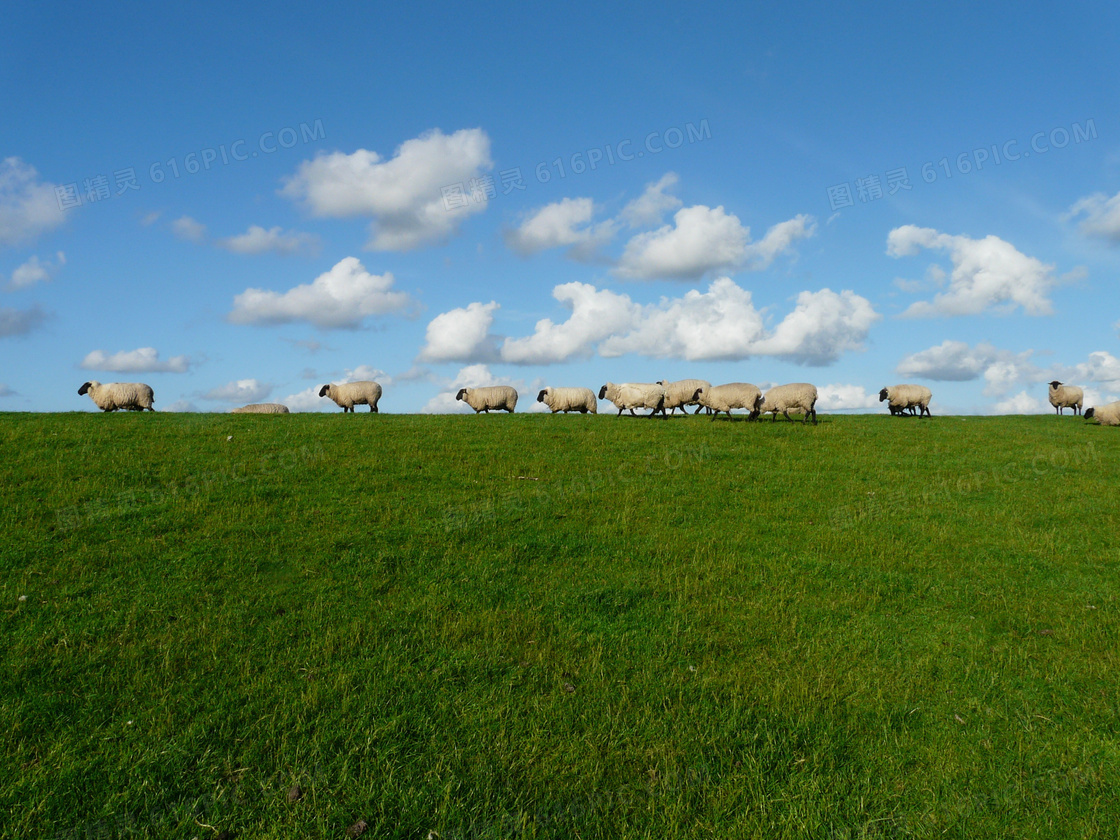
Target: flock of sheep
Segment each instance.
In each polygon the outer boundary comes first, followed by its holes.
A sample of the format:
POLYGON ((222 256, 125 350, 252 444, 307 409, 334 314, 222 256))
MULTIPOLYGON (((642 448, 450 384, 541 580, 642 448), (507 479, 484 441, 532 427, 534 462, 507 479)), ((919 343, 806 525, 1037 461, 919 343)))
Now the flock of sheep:
MULTIPOLYGON (((576 411, 596 414, 598 400, 610 400, 618 410, 619 417, 626 409, 634 416, 637 409, 650 409, 650 418, 660 412, 665 419, 679 408, 684 414, 688 406, 709 410, 713 418, 736 409, 747 410, 751 421, 768 412, 775 421, 779 412, 791 421, 790 411, 802 413, 804 422, 816 422, 817 387, 805 382, 774 386, 764 393, 751 383, 732 383, 714 386, 705 380, 687 379, 673 382, 661 380, 654 383, 605 383, 597 394, 584 387, 546 387, 539 392, 536 402, 543 403, 552 413, 576 411)), ((89 396, 102 411, 154 409, 154 390, 144 383, 106 383, 87 381, 77 393, 89 396)), ((383 386, 371 380, 321 386, 318 396, 330 398, 346 412, 354 412, 357 405, 368 405, 371 413, 377 413, 383 386)), ((887 402, 891 415, 912 414, 931 416, 929 405, 932 395, 926 386, 906 384, 882 388, 878 401, 887 402)), ((503 385, 460 389, 456 397, 478 412, 501 411, 514 412, 519 396, 514 388, 503 385)), ((1054 381, 1049 383, 1049 401, 1059 415, 1067 406, 1080 416, 1085 396, 1081 388, 1054 381)), ((1120 426, 1120 401, 1084 410, 1084 417, 1109 426, 1120 426)), ((232 413, 288 414, 287 406, 277 403, 263 403, 234 408, 232 413)))

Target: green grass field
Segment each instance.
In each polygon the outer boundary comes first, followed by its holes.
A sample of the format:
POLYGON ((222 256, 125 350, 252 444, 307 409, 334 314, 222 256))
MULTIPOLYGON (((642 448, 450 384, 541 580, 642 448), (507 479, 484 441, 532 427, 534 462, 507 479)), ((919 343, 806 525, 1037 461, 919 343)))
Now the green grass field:
POLYGON ((0 676, 0 836, 16 838, 342 838, 361 821, 369 838, 647 838, 1114 837, 1119 820, 1120 504, 1115 482, 1120 433, 1066 416, 902 418, 822 415, 818 424, 567 416, 157 415, 0 414, 0 616, 4 643, 0 676))

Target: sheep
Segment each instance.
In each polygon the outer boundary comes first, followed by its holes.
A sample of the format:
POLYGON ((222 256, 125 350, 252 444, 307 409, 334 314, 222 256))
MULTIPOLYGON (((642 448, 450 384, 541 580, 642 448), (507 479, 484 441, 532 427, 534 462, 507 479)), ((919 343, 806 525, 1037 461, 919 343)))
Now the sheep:
POLYGON ((101 411, 109 412, 121 409, 136 411, 150 410, 154 412, 154 391, 149 385, 142 383, 109 383, 103 384, 94 380, 84 382, 78 391, 79 396, 88 394, 101 411))
POLYGON ((1076 415, 1080 415, 1084 399, 1082 389, 1076 386, 1064 385, 1056 380, 1049 383, 1049 401, 1059 415, 1063 413, 1063 407, 1072 407, 1076 415))
POLYGON ((489 409, 504 410, 513 413, 518 399, 517 391, 513 387, 503 385, 475 388, 461 388, 456 397, 457 401, 465 401, 476 413, 483 412, 489 413, 489 409))
POLYGON ((660 379, 656 384, 663 386, 666 393, 665 408, 674 414, 677 408, 681 409, 683 414, 687 414, 686 406, 693 405, 697 406, 695 414, 705 407, 697 402, 695 396, 698 389, 712 387, 709 381, 695 379, 685 379, 672 382, 660 379))
POLYGON ((370 406, 370 413, 379 413, 377 405, 383 390, 379 383, 372 381, 357 381, 343 384, 324 384, 319 391, 319 397, 328 397, 343 409, 344 413, 355 412, 355 406, 364 404, 370 406))
POLYGON ((252 404, 232 409, 231 413, 271 414, 286 414, 290 413, 287 405, 276 403, 265 403, 263 404, 252 404))
POLYGON ((713 411, 713 419, 721 412, 726 412, 731 418, 731 409, 749 409, 749 420, 757 419, 763 398, 761 391, 757 386, 749 383, 730 383, 716 386, 708 386, 698 389, 695 395, 700 405, 713 411))
POLYGON ((907 408, 912 416, 915 407, 919 409, 919 416, 932 416, 928 407, 932 396, 930 389, 920 385, 904 384, 885 387, 879 392, 879 401, 889 401, 888 406, 892 415, 904 413, 907 408))
POLYGON ((668 416, 665 410, 665 404, 666 396, 664 387, 658 384, 642 383, 625 383, 617 384, 608 381, 599 391, 598 398, 610 400, 619 410, 617 416, 621 416, 623 410, 629 409, 631 415, 635 415, 634 408, 651 408, 652 412, 648 416, 652 417, 659 411, 666 420, 668 416))
POLYGON ((772 421, 776 420, 778 411, 783 413, 787 420, 792 420, 788 414, 791 409, 803 411, 803 424, 811 418, 814 425, 817 423, 815 406, 818 396, 816 387, 807 383, 793 383, 773 387, 767 391, 759 408, 760 413, 772 412, 772 421))
POLYGON ((1097 418, 1099 425, 1112 426, 1120 426, 1120 401, 1116 401, 1102 406, 1090 407, 1084 411, 1084 419, 1090 419, 1097 418))
POLYGON ((582 387, 563 387, 559 388, 547 387, 538 392, 537 402, 543 403, 554 413, 561 412, 578 411, 585 414, 589 412, 597 415, 597 401, 595 395, 590 389, 582 387))

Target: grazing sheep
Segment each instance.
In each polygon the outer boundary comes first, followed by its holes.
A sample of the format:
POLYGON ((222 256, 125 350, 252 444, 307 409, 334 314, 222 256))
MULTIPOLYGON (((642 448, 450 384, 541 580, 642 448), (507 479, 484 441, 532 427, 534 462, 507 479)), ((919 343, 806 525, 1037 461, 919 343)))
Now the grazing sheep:
POLYGON ((136 411, 150 410, 154 412, 154 394, 151 387, 143 383, 109 383, 103 384, 94 380, 83 383, 78 392, 79 396, 87 394, 102 411, 109 412, 120 409, 136 411))
POLYGON ((1072 407, 1076 415, 1080 415, 1084 399, 1082 389, 1076 386, 1064 385, 1056 380, 1049 383, 1049 401, 1059 415, 1063 413, 1063 407, 1072 407))
POLYGON ((696 394, 698 389, 712 387, 709 381, 695 379, 685 379, 672 382, 660 380, 655 383, 664 387, 666 395, 664 407, 672 413, 678 408, 687 415, 686 406, 693 405, 697 406, 695 413, 698 414, 704 406, 697 401, 696 394))
POLYGON ((792 420, 789 415, 790 410, 800 410, 804 414, 803 423, 811 418, 814 425, 817 423, 815 406, 818 396, 817 389, 813 385, 806 383, 793 383, 773 387, 767 391, 759 408, 760 413, 772 412, 772 421, 776 419, 778 411, 782 413, 788 420, 792 420))
POLYGON ((882 388, 879 394, 879 402, 889 400, 888 406, 892 415, 901 414, 908 408, 913 415, 915 407, 919 409, 919 416, 932 416, 928 407, 932 396, 930 389, 920 385, 904 384, 882 388))
POLYGON ((597 401, 595 395, 590 389, 582 387, 546 387, 539 392, 537 402, 544 403, 553 413, 575 411, 597 414, 597 401))
POLYGON ((290 413, 287 405, 276 403, 265 403, 263 404, 252 404, 232 409, 231 413, 271 414, 286 414, 290 413))
POLYGON ((355 412, 355 406, 364 404, 370 406, 370 413, 379 413, 377 405, 383 390, 380 384, 373 381, 357 381, 343 384, 329 384, 323 385, 319 392, 319 397, 328 397, 343 409, 344 413, 355 412))
POLYGON ((629 410, 631 414, 636 416, 634 408, 651 408, 650 418, 660 411, 666 420, 668 416, 665 410, 665 390, 663 386, 657 384, 643 383, 624 383, 618 384, 607 382, 599 391, 598 398, 610 400, 619 410, 617 416, 620 416, 623 410, 629 410))
POLYGON ((1116 401, 1103 406, 1091 407, 1085 410, 1084 415, 1084 419, 1090 419, 1097 418, 1099 425, 1112 426, 1120 426, 1120 401, 1116 401))
POLYGON ((518 398, 517 391, 510 386, 505 385, 474 388, 461 388, 455 399, 465 401, 476 413, 483 412, 489 413, 490 409, 507 411, 513 414, 518 398))
POLYGON ((732 409, 749 409, 749 420, 757 419, 763 398, 761 391, 757 386, 749 383, 730 383, 721 385, 703 387, 697 391, 696 396, 700 405, 712 410, 714 419, 721 412, 726 412, 730 418, 732 409))

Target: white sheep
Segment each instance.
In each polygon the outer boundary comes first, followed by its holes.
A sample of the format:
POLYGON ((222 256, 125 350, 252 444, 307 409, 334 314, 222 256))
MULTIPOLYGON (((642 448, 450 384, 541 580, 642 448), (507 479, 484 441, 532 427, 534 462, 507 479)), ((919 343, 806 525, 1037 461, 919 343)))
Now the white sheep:
POLYGON ((693 405, 697 406, 695 413, 699 413, 703 407, 696 398, 697 389, 712 387, 709 381, 696 379, 686 379, 670 382, 661 379, 655 383, 664 387, 666 395, 664 407, 674 414, 678 407, 687 415, 686 406, 693 405))
POLYGON ((619 410, 617 416, 621 416, 622 410, 629 410, 631 414, 636 416, 635 408, 651 408, 650 418, 660 411, 665 420, 668 416, 665 410, 665 388, 659 384, 643 383, 623 383, 619 384, 608 382, 599 391, 598 398, 610 400, 619 410))
POLYGON ((142 383, 102 383, 92 380, 84 383, 78 391, 79 396, 87 394, 102 411, 109 412, 120 409, 136 411, 150 410, 154 412, 154 391, 149 385, 142 383))
POLYGON ((772 420, 776 420, 779 411, 789 420, 793 420, 789 415, 789 410, 800 410, 804 414, 803 423, 811 418, 814 425, 817 423, 815 406, 818 396, 816 387, 807 383, 793 383, 773 387, 767 391, 759 408, 760 413, 772 412, 772 420))
POLYGON ((383 391, 382 386, 374 381, 357 381, 343 384, 324 384, 319 391, 319 397, 328 397, 343 409, 344 413, 355 412, 355 405, 368 405, 371 413, 379 413, 377 405, 383 391))
POLYGON ((597 401, 595 395, 590 389, 583 387, 546 387, 539 392, 537 402, 544 403, 553 413, 574 411, 597 414, 597 401))
POLYGON ((265 403, 263 404, 252 404, 232 409, 231 413, 270 414, 286 414, 290 413, 286 405, 278 403, 265 403))
POLYGON ((908 384, 883 387, 879 393, 879 401, 889 401, 888 406, 892 415, 904 413, 907 408, 913 415, 915 407, 919 409, 919 416, 932 416, 928 407, 932 396, 930 389, 924 386, 908 384))
POLYGON ((726 412, 730 418, 732 409, 749 409, 748 417, 752 420, 756 419, 763 399, 761 389, 750 383, 729 383, 721 385, 701 387, 695 395, 700 406, 713 410, 713 419, 721 412, 726 412))
POLYGON ((517 390, 510 386, 501 385, 475 388, 461 388, 456 397, 457 401, 465 401, 476 413, 483 412, 489 413, 489 410, 505 410, 513 414, 518 398, 517 390))
POLYGON ((1076 415, 1080 415, 1083 403, 1083 390, 1079 387, 1066 385, 1056 380, 1049 383, 1049 401, 1059 415, 1063 413, 1063 407, 1072 407, 1076 415))
POLYGON ((1084 413, 1084 418, 1088 419, 1097 418, 1099 425, 1110 426, 1120 426, 1120 401, 1116 401, 1102 406, 1087 408, 1084 413))

